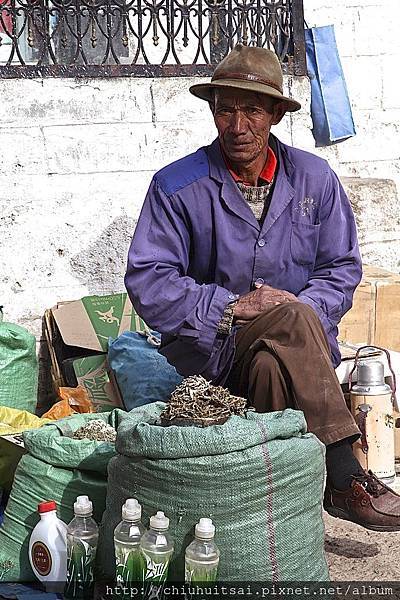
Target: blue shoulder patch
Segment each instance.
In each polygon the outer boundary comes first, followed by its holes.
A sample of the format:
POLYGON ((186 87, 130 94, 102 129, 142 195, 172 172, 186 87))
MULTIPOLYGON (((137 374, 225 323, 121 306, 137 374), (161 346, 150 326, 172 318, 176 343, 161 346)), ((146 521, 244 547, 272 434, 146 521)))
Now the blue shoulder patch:
POLYGON ((209 175, 209 162, 205 150, 201 147, 199 150, 168 165, 156 173, 154 178, 167 196, 175 193, 179 190, 204 177, 209 175))
POLYGON ((283 147, 284 147, 288 157, 294 164, 300 164, 305 170, 315 171, 315 170, 324 172, 330 169, 328 162, 324 159, 312 153, 287 145, 280 142, 283 147))

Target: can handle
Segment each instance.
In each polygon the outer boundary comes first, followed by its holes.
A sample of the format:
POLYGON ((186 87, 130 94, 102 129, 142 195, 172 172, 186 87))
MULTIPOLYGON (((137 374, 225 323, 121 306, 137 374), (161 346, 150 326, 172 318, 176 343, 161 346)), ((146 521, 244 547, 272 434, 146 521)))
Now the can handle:
POLYGON ((354 359, 354 365, 351 371, 350 371, 348 379, 349 391, 351 391, 352 381, 352 375, 356 368, 357 368, 360 357, 359 355, 362 350, 371 348, 379 350, 386 354, 389 369, 392 375, 392 378, 389 384, 392 392, 391 397, 393 405, 396 411, 400 412, 397 400, 396 393, 396 376, 392 367, 390 354, 388 350, 384 348, 378 346, 372 345, 366 345, 358 348, 354 359))

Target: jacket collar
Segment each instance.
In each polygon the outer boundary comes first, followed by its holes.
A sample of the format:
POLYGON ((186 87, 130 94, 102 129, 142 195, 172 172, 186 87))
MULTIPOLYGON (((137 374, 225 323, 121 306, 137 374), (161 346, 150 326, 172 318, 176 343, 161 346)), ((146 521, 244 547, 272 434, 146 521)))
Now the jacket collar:
POLYGON ((210 172, 210 178, 211 178, 222 184, 221 191, 221 195, 222 199, 230 210, 253 227, 259 230, 260 226, 251 209, 244 199, 236 183, 230 173, 223 158, 220 147, 219 141, 217 138, 207 149, 209 158, 210 172))
MULTIPOLYGON (((260 231, 260 226, 252 211, 239 190, 226 165, 221 152, 219 141, 217 138, 206 150, 208 155, 211 178, 222 184, 221 191, 222 198, 226 204, 234 213, 253 227, 260 231)), ((275 176, 275 184, 269 209, 261 229, 266 234, 291 201, 294 196, 294 189, 290 182, 291 176, 294 170, 294 166, 287 154, 285 144, 281 143, 274 135, 270 134, 270 138, 269 142, 277 157, 278 164, 275 176)))

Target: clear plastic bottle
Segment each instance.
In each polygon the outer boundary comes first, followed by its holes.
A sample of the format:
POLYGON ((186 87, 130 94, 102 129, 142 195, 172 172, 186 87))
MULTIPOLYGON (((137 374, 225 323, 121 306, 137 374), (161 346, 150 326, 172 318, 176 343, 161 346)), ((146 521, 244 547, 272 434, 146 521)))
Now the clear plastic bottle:
POLYGON ((93 594, 94 578, 94 567, 98 538, 98 527, 92 516, 93 509, 92 503, 87 496, 78 496, 74 505, 74 517, 68 526, 67 531, 67 579, 64 593, 64 597, 77 599, 88 598, 92 598, 93 594))
POLYGON ((201 518, 195 528, 195 538, 187 547, 185 553, 185 583, 209 582, 213 582, 217 580, 217 576, 220 553, 214 541, 215 530, 215 526, 210 518, 201 518))
POLYGON ((174 543, 168 531, 169 525, 169 520, 162 511, 159 511, 150 518, 150 526, 148 531, 142 536, 140 544, 142 569, 141 578, 144 583, 161 584, 167 580, 169 564, 174 550, 174 543))
POLYGON ((57 517, 55 501, 39 502, 38 509, 40 520, 32 531, 29 543, 29 558, 32 569, 38 579, 44 583, 47 591, 62 591, 66 577, 67 562, 66 541, 67 525, 57 517))
POLYGON ((142 508, 137 499, 133 498, 128 498, 122 508, 122 520, 116 527, 114 531, 114 542, 116 566, 116 579, 117 585, 124 587, 130 587, 135 583, 139 582, 141 578, 140 539, 146 530, 141 521, 142 508))

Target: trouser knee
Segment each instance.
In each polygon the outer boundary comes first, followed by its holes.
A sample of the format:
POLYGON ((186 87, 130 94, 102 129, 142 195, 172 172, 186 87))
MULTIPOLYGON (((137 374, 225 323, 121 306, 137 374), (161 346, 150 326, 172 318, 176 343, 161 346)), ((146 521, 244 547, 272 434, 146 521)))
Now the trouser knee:
POLYGON ((279 369, 279 364, 277 360, 271 353, 266 350, 259 350, 255 355, 252 361, 251 366, 252 372, 256 375, 262 374, 265 375, 272 374, 276 373, 279 369))

